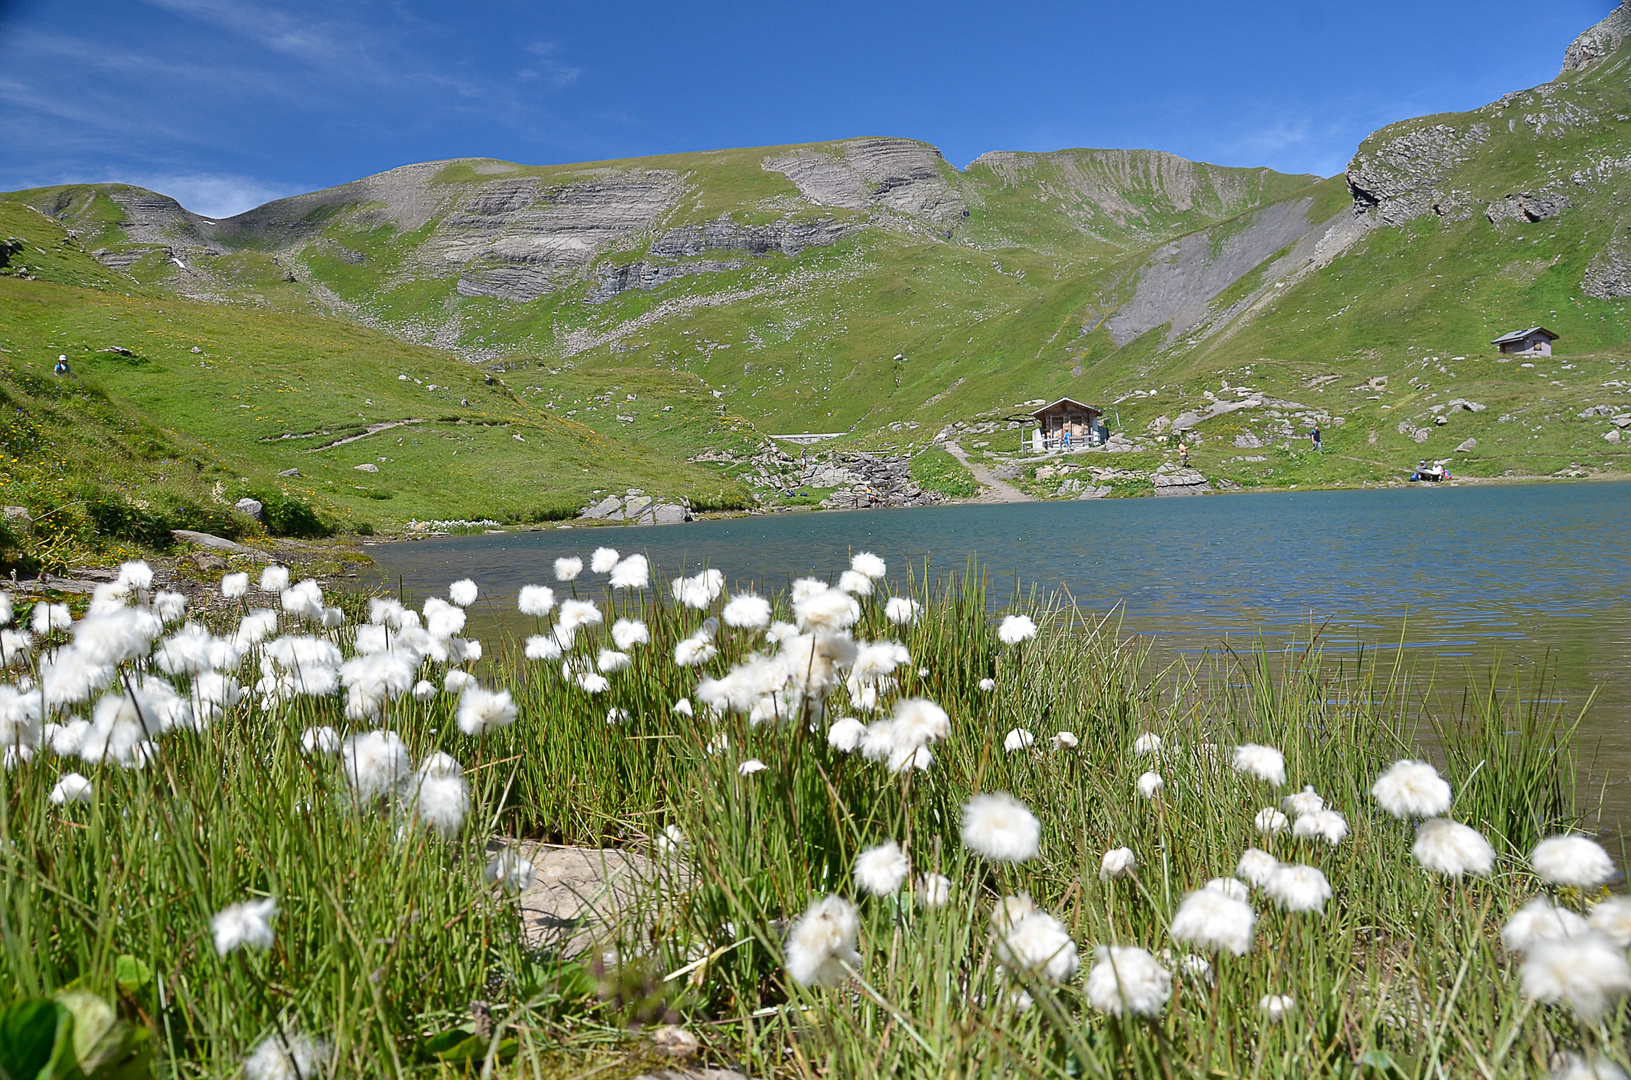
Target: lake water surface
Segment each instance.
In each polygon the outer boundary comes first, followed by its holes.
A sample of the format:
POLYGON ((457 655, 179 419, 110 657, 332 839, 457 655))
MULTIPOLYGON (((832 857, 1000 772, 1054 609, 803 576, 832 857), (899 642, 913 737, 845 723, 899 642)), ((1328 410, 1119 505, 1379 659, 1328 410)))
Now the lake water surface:
POLYGON ((1323 625, 1328 656, 1356 647, 1407 649, 1419 672, 1436 667, 1441 685, 1464 683, 1498 656, 1507 670, 1545 664, 1556 673, 1555 696, 1577 708, 1597 692, 1582 733, 1581 757, 1593 789, 1607 784, 1607 826, 1631 825, 1631 500, 1631 483, 1574 483, 988 505, 773 515, 666 526, 581 529, 428 539, 373 547, 379 576, 423 596, 467 575, 479 582, 500 618, 524 583, 552 583, 552 559, 605 545, 646 555, 668 575, 714 565, 735 582, 776 591, 806 573, 826 577, 847 567, 850 551, 871 550, 888 559, 892 578, 928 562, 931 573, 961 571, 972 557, 986 569, 997 598, 1008 599, 1014 586, 1067 591, 1087 612, 1122 608, 1127 631, 1152 635, 1161 651, 1191 653, 1261 637, 1273 647, 1308 638, 1312 626, 1323 625))

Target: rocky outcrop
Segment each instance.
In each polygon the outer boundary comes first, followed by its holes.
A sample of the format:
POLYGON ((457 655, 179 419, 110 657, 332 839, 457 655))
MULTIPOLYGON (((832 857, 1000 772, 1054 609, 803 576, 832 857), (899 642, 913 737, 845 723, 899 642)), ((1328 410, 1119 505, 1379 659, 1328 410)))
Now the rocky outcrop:
POLYGON ((1503 199, 1490 203, 1485 213, 1486 219, 1495 224, 1509 220, 1525 223, 1534 223, 1556 215, 1570 206, 1569 198, 1562 193, 1543 189, 1535 193, 1528 192, 1508 194, 1503 199))
POLYGON ((1631 228, 1623 224, 1617 224, 1608 242, 1591 260, 1580 284, 1581 292, 1598 299, 1620 299, 1631 295, 1631 228))
POLYGON ((909 475, 910 458, 857 453, 806 464, 802 471, 801 484, 812 487, 837 487, 822 503, 822 507, 845 509, 926 505, 944 501, 942 494, 923 490, 909 475))
POLYGON ((859 209, 886 208, 952 228, 968 214, 967 204, 939 150, 925 143, 895 138, 861 138, 821 147, 802 147, 763 159, 762 168, 788 176, 806 200, 817 205, 859 209))
POLYGON ((682 504, 657 501, 641 492, 631 490, 626 496, 609 496, 583 510, 579 515, 579 519, 649 525, 654 524, 672 524, 693 520, 690 511, 682 504))
POLYGON ((1489 126, 1478 122, 1465 131, 1444 124, 1412 129, 1391 137, 1383 133, 1366 140, 1347 168, 1346 179, 1357 209, 1372 214, 1380 225, 1399 225, 1427 214, 1449 212, 1452 199, 1448 186, 1451 172, 1489 140, 1489 126))
POLYGON ((1621 5, 1605 18, 1584 32, 1566 49, 1560 77, 1572 72, 1585 70, 1617 49, 1625 37, 1631 34, 1631 7, 1623 0, 1621 5))
MULTIPOLYGON (((685 259, 709 251, 743 251, 757 257, 778 253, 792 256, 807 247, 829 245, 864 226, 859 222, 844 222, 826 218, 811 220, 784 220, 765 225, 743 225, 724 217, 714 221, 672 229, 655 239, 648 247, 648 255, 657 258, 685 259)), ((598 282, 587 295, 592 303, 602 303, 629 289, 651 290, 684 276, 738 269, 745 263, 739 260, 708 260, 678 263, 658 263, 642 260, 631 264, 599 266, 596 271, 598 282)))
POLYGON ((1154 487, 1154 494, 1159 497, 1209 494, 1213 489, 1205 477, 1197 470, 1189 468, 1176 468, 1164 464, 1154 472, 1150 477, 1154 487))

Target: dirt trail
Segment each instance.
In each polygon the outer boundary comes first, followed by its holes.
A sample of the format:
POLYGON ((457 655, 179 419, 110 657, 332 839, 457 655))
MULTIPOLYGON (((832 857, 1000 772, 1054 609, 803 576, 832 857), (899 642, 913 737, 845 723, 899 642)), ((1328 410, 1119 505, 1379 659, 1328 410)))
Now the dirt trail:
POLYGON ((977 503, 1005 503, 1037 501, 1035 498, 995 476, 982 464, 970 460, 960 446, 954 441, 947 441, 942 446, 972 473, 983 489, 980 495, 969 501, 977 503))

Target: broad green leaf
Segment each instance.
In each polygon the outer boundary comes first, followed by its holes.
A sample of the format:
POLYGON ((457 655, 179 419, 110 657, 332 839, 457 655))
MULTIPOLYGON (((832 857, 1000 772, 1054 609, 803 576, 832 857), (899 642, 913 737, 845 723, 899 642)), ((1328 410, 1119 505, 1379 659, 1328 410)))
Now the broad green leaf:
POLYGON ((64 1007, 47 998, 31 998, 18 1001, 0 1012, 0 1080, 47 1080, 52 1074, 52 1064, 60 1047, 65 1047, 71 1039, 72 1017, 64 1007))

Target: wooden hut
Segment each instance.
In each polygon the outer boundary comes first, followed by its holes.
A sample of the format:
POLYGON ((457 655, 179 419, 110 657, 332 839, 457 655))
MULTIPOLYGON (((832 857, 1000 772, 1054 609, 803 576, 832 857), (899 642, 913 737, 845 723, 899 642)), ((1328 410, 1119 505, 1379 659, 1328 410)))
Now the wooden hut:
POLYGON ((1045 449, 1058 450, 1097 444, 1103 440, 1103 428, 1099 421, 1102 411, 1069 398, 1061 398, 1035 411, 1032 415, 1039 425, 1041 440, 1045 449))
POLYGON ((1496 345, 1502 354, 1537 356, 1551 356, 1551 342, 1558 339, 1557 335, 1542 327, 1537 326, 1526 330, 1511 332, 1493 340, 1492 344, 1496 345))

